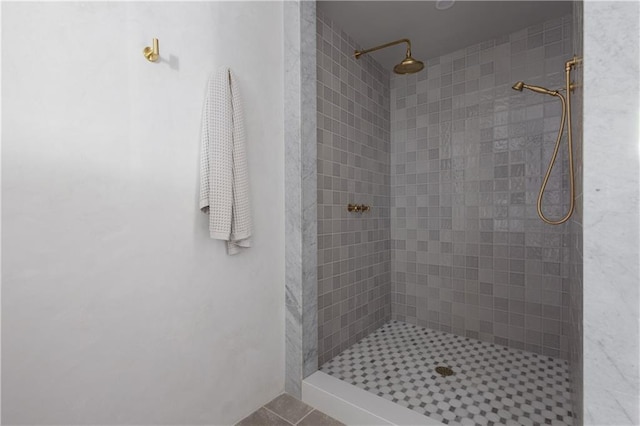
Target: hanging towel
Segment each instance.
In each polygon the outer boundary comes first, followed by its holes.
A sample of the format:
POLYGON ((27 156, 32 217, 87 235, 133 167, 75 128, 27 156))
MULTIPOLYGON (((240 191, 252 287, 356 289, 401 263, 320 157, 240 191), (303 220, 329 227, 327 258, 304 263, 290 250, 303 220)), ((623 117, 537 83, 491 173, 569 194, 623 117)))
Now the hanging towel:
POLYGON ((250 212, 248 170, 245 146, 245 136, 242 106, 238 86, 234 76, 230 69, 222 68, 210 76, 207 87, 202 119, 200 183, 200 210, 209 215, 209 233, 211 238, 226 241, 227 253, 231 255, 239 253, 241 249, 250 247, 251 241, 252 222, 250 212))

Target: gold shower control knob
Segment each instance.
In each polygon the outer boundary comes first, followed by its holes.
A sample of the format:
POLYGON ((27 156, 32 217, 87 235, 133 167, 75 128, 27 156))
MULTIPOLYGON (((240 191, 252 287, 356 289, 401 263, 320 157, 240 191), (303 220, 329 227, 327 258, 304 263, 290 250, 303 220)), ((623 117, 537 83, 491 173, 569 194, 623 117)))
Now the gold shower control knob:
POLYGON ((356 204, 348 204, 347 208, 348 212, 355 213, 353 212, 357 213, 361 212, 361 206, 356 204))
POLYGON ((348 212, 355 213, 359 213, 368 212, 372 209, 369 205, 359 204, 348 204, 347 208, 348 212))

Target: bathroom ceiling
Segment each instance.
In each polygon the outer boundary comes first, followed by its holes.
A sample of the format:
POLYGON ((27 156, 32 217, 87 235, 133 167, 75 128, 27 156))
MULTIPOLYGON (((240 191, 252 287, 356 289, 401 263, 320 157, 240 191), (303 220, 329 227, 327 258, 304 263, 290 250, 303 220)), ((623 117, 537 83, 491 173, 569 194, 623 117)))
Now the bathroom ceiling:
MULTIPOLYGON (((445 10, 437 10, 436 5, 440 3, 451 3, 450 0, 445 2, 427 1, 318 1, 318 8, 364 48, 368 48, 402 38, 411 38, 413 57, 428 63, 428 60, 482 41, 508 34, 555 17, 560 17, 572 13, 572 1, 455 1, 452 7, 445 10)), ((375 59, 390 70, 404 57, 404 45, 399 45, 371 53, 375 59)))

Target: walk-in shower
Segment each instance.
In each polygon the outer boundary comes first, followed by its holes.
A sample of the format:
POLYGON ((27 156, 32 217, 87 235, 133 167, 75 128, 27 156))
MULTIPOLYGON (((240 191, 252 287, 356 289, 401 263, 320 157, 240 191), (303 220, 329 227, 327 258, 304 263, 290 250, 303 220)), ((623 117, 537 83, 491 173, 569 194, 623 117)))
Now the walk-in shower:
MULTIPOLYGON (((437 422, 452 424, 573 425, 575 421, 571 387, 570 342, 572 329, 570 282, 572 251, 568 244, 575 236, 573 210, 581 210, 575 181, 572 133, 568 131, 568 150, 559 150, 565 127, 570 128, 570 89, 581 90, 567 75, 578 63, 574 56, 571 8, 564 9, 559 18, 551 14, 496 36, 496 31, 432 56, 421 48, 429 39, 411 32, 413 25, 403 25, 407 38, 365 50, 359 44, 375 45, 380 30, 360 31, 358 37, 348 34, 354 21, 325 15, 319 6, 317 25, 318 221, 318 356, 320 372, 437 422), (368 52, 407 42, 407 58, 412 58, 410 39, 414 42, 415 55, 426 60, 417 71, 398 75, 393 55, 364 56, 368 52), (567 82, 567 94, 524 82, 556 88, 567 82), (547 94, 552 96, 524 96, 511 89, 547 94), (366 214, 352 214, 360 204, 371 206, 366 214), (512 78, 524 80, 513 85, 512 78)), ((416 8, 421 6, 401 2, 399 7, 416 8)), ((456 3, 455 10, 474 6, 456 3)), ((507 1, 504 7, 519 7, 507 1)))

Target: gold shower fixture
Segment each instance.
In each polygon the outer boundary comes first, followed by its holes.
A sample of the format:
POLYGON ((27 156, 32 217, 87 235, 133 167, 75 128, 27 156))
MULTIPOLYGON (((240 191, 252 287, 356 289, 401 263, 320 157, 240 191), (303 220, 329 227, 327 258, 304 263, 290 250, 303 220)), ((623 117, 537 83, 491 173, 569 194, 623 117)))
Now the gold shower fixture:
POLYGON ((543 87, 525 84, 522 80, 517 82, 512 86, 513 89, 522 92, 524 88, 537 93, 545 94, 558 97, 562 105, 562 116, 554 150, 544 177, 542 183, 537 199, 537 212, 539 217, 546 223, 553 225, 558 225, 566 222, 571 216, 575 208, 575 188, 572 133, 571 118, 571 92, 575 89, 575 85, 571 81, 571 70, 581 62, 581 58, 575 57, 565 63, 565 84, 566 98, 557 90, 550 90, 543 87), (569 169, 570 199, 570 204, 569 209, 563 217, 557 220, 553 220, 546 217, 542 210, 542 200, 551 172, 556 161, 565 124, 568 121, 567 132, 567 137, 569 169))
POLYGON ((512 87, 514 90, 521 91, 526 88, 526 89, 539 93, 546 94, 554 96, 558 93, 557 91, 553 91, 540 86, 528 85, 521 81, 517 81, 512 87))
POLYGON ((359 204, 348 204, 347 208, 348 212, 353 213, 363 213, 368 212, 372 209, 369 205, 359 204))
POLYGON ((355 58, 359 59, 361 55, 378 50, 382 49, 402 43, 407 43, 406 55, 404 59, 398 64, 394 66, 394 72, 398 74, 410 74, 420 72, 424 67, 424 63, 415 59, 411 55, 411 44, 410 40, 405 38, 364 50, 356 50, 354 54, 355 58))

